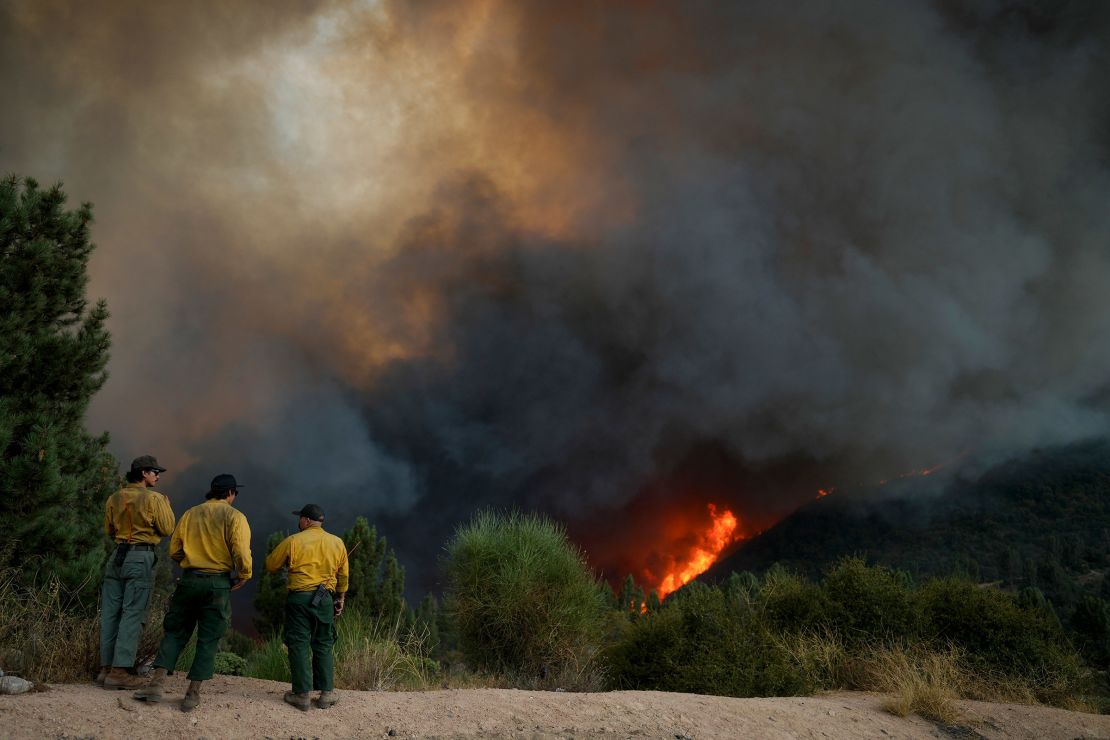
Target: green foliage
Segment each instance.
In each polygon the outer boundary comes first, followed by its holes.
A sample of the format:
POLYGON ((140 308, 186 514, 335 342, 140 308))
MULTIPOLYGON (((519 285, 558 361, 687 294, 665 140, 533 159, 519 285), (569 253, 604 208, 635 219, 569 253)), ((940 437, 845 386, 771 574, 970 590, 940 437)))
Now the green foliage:
POLYGON ((349 571, 350 583, 347 598, 348 608, 356 609, 376 619, 391 621, 405 614, 407 608, 403 597, 404 587, 404 570, 399 564, 393 551, 388 548, 386 538, 378 536, 376 528, 371 526, 364 517, 358 517, 353 527, 342 536, 349 554, 349 571))
POLYGON ((418 606, 413 619, 414 628, 425 632, 427 636, 427 649, 429 654, 436 654, 440 646, 440 639, 439 614, 440 610, 438 601, 433 594, 427 594, 418 606))
POLYGON ((229 629, 220 642, 220 650, 232 653, 245 658, 249 656, 257 648, 257 644, 254 639, 234 629, 229 629))
MULTIPOLYGON (((917 587, 906 574, 849 557, 830 569, 820 584, 780 567, 770 569, 761 584, 739 574, 718 588, 695 582, 680 589, 657 611, 632 621, 626 629, 611 631, 606 657, 613 687, 697 692, 741 696, 782 695, 822 689, 875 687, 890 655, 910 656, 924 666, 939 655, 974 679, 968 685, 990 681, 1022 686, 1025 694, 1058 703, 1084 683, 1085 671, 1040 593, 1031 588, 1021 603, 1003 591, 958 578, 932 579, 917 587)), ((1078 619, 1093 634, 1103 634, 1103 611, 1092 601, 1078 619)))
POLYGON ((822 589, 827 601, 828 624, 848 641, 887 640, 897 637, 917 634, 919 615, 911 599, 909 575, 879 566, 868 566, 860 558, 850 558, 842 561, 832 568, 824 578, 822 589))
POLYGON ((398 689, 419 690, 426 689, 434 682, 439 666, 430 657, 429 633, 425 626, 408 624, 409 620, 399 614, 390 620, 356 610, 345 611, 337 621, 336 666, 335 684, 341 688, 363 690, 393 690, 398 689))
MULTIPOLYGON (((253 622, 260 635, 265 639, 280 633, 284 623, 284 614, 287 589, 287 574, 284 569, 274 573, 264 571, 259 579, 258 588, 254 600, 255 613, 253 622)), ((267 557, 286 536, 281 532, 274 532, 267 537, 266 551, 267 557)))
POLYGON ((1011 596, 995 588, 979 586, 969 581, 956 578, 944 578, 927 581, 915 596, 922 619, 922 638, 929 640, 950 642, 964 650, 969 660, 981 666, 1010 676, 1056 674, 1068 673, 1076 668, 1075 654, 1070 648, 1058 624, 1041 610, 1022 609, 1011 596))
POLYGON ((270 637, 261 643, 247 658, 247 663, 242 675, 281 682, 291 682, 291 677, 287 649, 279 635, 270 637))
POLYGON ((446 547, 445 561, 449 590, 445 602, 457 629, 460 646, 470 663, 480 669, 534 676, 582 668, 590 661, 601 628, 603 607, 598 588, 581 552, 569 543, 562 527, 538 514, 479 512, 470 522, 459 527, 446 547))
POLYGON ((89 309, 85 297, 88 258, 94 247, 88 238, 93 209, 86 203, 75 211, 64 210, 65 196, 59 185, 42 191, 34 181, 9 177, 0 182, 0 453, 0 517, 5 523, 5 538, 20 544, 8 550, 5 564, 15 567, 28 580, 40 575, 56 576, 66 590, 77 590, 84 605, 94 605, 99 572, 107 552, 101 526, 102 503, 117 485, 116 463, 106 451, 107 436, 91 437, 81 425, 88 404, 105 379, 110 335, 104 325, 109 313, 103 301, 89 309))
POLYGON ((618 688, 659 690, 735 696, 797 695, 813 690, 804 681, 802 673, 793 669, 789 653, 775 640, 758 613, 735 607, 721 590, 694 582, 684 588, 658 612, 646 614, 632 625, 624 639, 610 648, 606 655, 613 685, 618 688))
POLYGON ((1087 596, 1078 604, 1071 618, 1071 623, 1078 636, 1078 641, 1085 657, 1097 668, 1104 671, 1110 670, 1110 602, 1098 597, 1087 596))
POLYGON ((776 567, 768 571, 759 592, 760 605, 765 611, 770 622, 783 631, 798 631, 830 622, 830 604, 820 587, 804 578, 783 568, 776 567))
POLYGON ((629 573, 623 582, 618 597, 618 608, 632 616, 634 618, 639 616, 645 601, 645 595, 643 589, 636 582, 633 576, 629 573))
POLYGON ((247 666, 247 660, 234 652, 217 652, 215 656, 214 665, 214 673, 222 675, 243 676, 247 666))

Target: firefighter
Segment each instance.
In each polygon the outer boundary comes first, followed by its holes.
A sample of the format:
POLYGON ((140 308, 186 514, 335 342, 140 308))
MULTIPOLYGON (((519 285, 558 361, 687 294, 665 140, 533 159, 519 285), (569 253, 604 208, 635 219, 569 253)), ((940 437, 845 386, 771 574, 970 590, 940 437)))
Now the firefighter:
POLYGON ((199 704, 201 684, 213 676, 215 656, 219 643, 230 622, 230 591, 242 588, 252 575, 249 526, 245 516, 232 507, 242 486, 231 474, 220 474, 212 480, 205 502, 184 512, 171 540, 170 555, 183 569, 163 621, 164 635, 154 666, 155 670, 149 684, 135 693, 135 698, 150 702, 160 702, 165 676, 172 670, 195 629, 197 633, 195 656, 188 674, 190 683, 181 707, 183 711, 191 711, 199 704))
POLYGON ((292 678, 292 690, 284 694, 284 701, 303 711, 310 709, 310 690, 321 691, 314 704, 319 708, 327 709, 339 701, 334 686, 334 645, 336 638, 335 618, 343 612, 348 586, 348 556, 343 540, 323 530, 324 513, 318 505, 309 504, 292 514, 298 516, 299 531, 280 542, 265 560, 266 570, 272 572, 288 567, 288 588, 285 613, 284 635, 287 648, 292 678))
POLYGON ((144 680, 129 673, 135 662, 137 649, 146 617, 154 582, 155 550, 162 538, 172 534, 175 519, 167 497, 153 489, 164 469, 153 456, 145 455, 134 459, 126 476, 127 485, 110 496, 105 504, 104 531, 117 543, 105 565, 101 594, 101 610, 100 671, 95 681, 108 689, 133 689, 144 684, 144 680))

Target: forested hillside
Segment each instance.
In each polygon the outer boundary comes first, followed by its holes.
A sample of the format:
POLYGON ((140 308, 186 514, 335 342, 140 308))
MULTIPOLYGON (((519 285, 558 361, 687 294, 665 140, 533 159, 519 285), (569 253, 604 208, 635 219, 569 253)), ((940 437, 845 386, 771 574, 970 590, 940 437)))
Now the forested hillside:
POLYGON ((917 576, 963 573, 980 582, 994 582, 1017 593, 1031 586, 1047 597, 1066 626, 1105 632, 1110 594, 1110 441, 1099 440, 1066 447, 1040 450, 996 466, 976 478, 913 477, 895 480, 883 485, 839 490, 806 506, 743 546, 704 575, 703 580, 720 581, 733 572, 760 572, 777 563, 814 577, 845 555, 859 555, 871 562, 904 569, 917 576))

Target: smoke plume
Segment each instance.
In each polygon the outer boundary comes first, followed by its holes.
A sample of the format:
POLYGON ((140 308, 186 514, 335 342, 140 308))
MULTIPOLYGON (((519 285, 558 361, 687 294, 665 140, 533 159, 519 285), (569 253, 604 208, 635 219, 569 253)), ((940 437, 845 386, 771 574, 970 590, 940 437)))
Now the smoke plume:
POLYGON ((210 476, 227 470, 250 483, 241 502, 260 539, 307 500, 323 505, 335 530, 361 513, 378 522, 411 570, 431 584, 436 553, 453 525, 481 505, 538 508, 561 517, 609 577, 661 568, 672 533, 660 522, 703 518, 707 501, 733 507, 750 533, 814 496, 818 485, 877 479, 976 452, 1009 454, 1107 432, 1110 347, 1110 10, 1100 1, 736 2, 567 2, 73 3, 16 0, 0 9, 0 74, 7 104, 0 120, 0 169, 65 182, 73 199, 94 201, 98 218, 91 295, 109 298, 114 344, 110 380, 89 414, 92 430, 109 429, 119 458, 155 453, 174 474, 166 483, 177 511, 200 497, 210 476))

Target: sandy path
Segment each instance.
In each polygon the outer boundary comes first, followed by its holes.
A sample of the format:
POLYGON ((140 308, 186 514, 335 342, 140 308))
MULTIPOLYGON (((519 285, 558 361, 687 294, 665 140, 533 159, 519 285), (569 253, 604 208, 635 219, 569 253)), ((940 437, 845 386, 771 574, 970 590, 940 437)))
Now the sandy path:
POLYGON ((331 709, 303 713, 281 702, 286 685, 258 679, 219 677, 206 684, 201 706, 188 715, 178 709, 186 682, 180 674, 167 680, 167 700, 154 706, 133 700, 128 692, 109 692, 90 684, 59 685, 44 693, 0 697, 0 736, 7 738, 64 738, 68 740, 102 738, 241 738, 486 737, 546 738, 567 737, 732 738, 1003 738, 1110 738, 1110 718, 1048 708, 964 702, 971 726, 951 732, 918 718, 898 718, 881 711, 879 695, 843 693, 801 698, 742 699, 656 692, 621 692, 582 694, 491 689, 410 693, 341 691, 341 702, 331 709))

